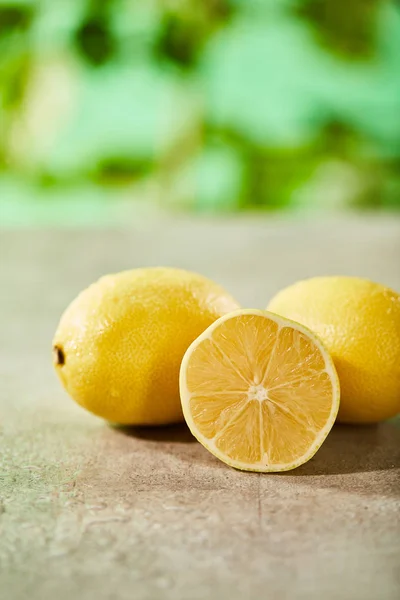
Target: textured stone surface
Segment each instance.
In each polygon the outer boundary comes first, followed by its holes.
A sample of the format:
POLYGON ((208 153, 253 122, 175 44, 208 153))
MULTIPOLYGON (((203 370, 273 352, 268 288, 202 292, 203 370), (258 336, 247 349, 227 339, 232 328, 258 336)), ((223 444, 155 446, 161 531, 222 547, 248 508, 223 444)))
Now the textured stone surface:
POLYGON ((128 231, 0 232, 0 600, 67 600, 74 598, 81 600, 134 600, 301 599, 397 600, 400 594, 400 425, 398 421, 362 428, 336 426, 313 460, 294 472, 278 475, 240 473, 226 467, 195 442, 183 425, 161 429, 116 429, 85 413, 65 395, 51 369, 51 339, 61 311, 80 289, 105 272, 142 265, 166 264, 197 270, 220 281, 246 306, 263 307, 279 287, 314 274, 355 274, 369 277, 400 289, 400 220, 392 219, 361 219, 303 223, 247 219, 217 222, 178 220, 141 225, 128 231))

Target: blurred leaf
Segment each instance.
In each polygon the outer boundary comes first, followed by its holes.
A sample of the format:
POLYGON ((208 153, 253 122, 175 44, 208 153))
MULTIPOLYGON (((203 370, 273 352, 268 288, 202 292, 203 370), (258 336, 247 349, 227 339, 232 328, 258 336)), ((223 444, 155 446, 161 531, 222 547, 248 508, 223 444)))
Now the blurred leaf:
POLYGON ((305 0, 297 6, 297 14, 306 19, 312 24, 314 32, 319 42, 336 52, 350 58, 362 58, 370 56, 373 52, 375 39, 377 10, 382 3, 380 0, 305 0))
POLYGON ((338 119, 330 118, 323 126, 317 139, 314 151, 322 155, 333 155, 344 159, 349 158, 358 151, 360 143, 354 130, 349 126, 338 119))
POLYGON ((281 209, 290 207, 294 190, 310 177, 315 165, 316 159, 311 147, 298 148, 277 149, 273 148, 255 148, 246 155, 246 194, 244 208, 254 208, 281 209))
POLYGON ((197 2, 183 4, 181 9, 166 12, 161 23, 158 37, 155 41, 154 50, 155 57, 159 60, 168 60, 185 69, 189 69, 195 66, 205 43, 219 25, 226 26, 234 11, 234 6, 227 0, 204 0, 201 4, 197 2))
POLYGON ((21 103, 25 96, 31 65, 31 57, 30 53, 22 48, 20 51, 10 54, 5 62, 0 64, 0 81, 4 82, 0 90, 0 104, 6 109, 13 108, 21 103))
POLYGON ((31 23, 35 12, 32 6, 22 5, 17 6, 11 3, 0 6, 0 36, 14 32, 16 30, 20 30, 27 29, 31 23))
POLYGON ((220 20, 226 23, 230 18, 234 15, 238 8, 233 0, 206 0, 204 3, 205 8, 208 10, 210 16, 213 16, 215 19, 220 20))
POLYGON ((133 157, 130 158, 125 156, 111 156, 102 158, 99 162, 93 175, 94 180, 107 184, 124 183, 137 179, 143 176, 151 170, 151 162, 145 159, 141 160, 133 157))
POLYGON ((154 44, 154 51, 155 57, 159 60, 168 60, 184 68, 190 68, 194 65, 199 54, 201 41, 201 33, 195 24, 186 21, 180 17, 173 14, 166 14, 161 25, 159 35, 154 44))
POLYGON ((116 42, 106 20, 102 15, 98 16, 93 15, 85 20, 81 25, 76 32, 75 37, 76 44, 83 57, 86 61, 94 66, 99 66, 108 62, 114 56, 116 49, 116 42))

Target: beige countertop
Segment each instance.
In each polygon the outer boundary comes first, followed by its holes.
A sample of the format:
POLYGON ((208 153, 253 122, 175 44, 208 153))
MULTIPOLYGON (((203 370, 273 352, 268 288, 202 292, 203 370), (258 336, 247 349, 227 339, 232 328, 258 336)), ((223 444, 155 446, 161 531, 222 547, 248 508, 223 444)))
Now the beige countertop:
POLYGON ((102 274, 142 265, 174 265, 199 271, 223 283, 245 306, 264 307, 273 293, 286 284, 314 274, 346 274, 370 277, 400 290, 400 217, 355 217, 300 222, 256 217, 213 221, 181 219, 144 222, 123 231, 0 231, 0 600, 217 600, 302 599, 397 600, 400 596, 400 421, 362 428, 336 426, 317 455, 299 470, 280 475, 263 475, 237 472, 220 463, 196 442, 183 425, 160 429, 114 429, 77 407, 63 392, 51 368, 51 338, 61 312, 78 291, 102 274))

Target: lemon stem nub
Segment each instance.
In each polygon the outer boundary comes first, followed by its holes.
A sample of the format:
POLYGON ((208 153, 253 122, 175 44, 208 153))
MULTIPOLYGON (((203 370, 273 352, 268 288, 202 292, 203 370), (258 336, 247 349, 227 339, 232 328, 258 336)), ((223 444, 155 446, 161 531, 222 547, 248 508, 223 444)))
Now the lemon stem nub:
POLYGON ((58 346, 54 346, 53 351, 54 351, 55 363, 58 366, 63 366, 65 363, 65 356, 64 352, 62 348, 58 346))

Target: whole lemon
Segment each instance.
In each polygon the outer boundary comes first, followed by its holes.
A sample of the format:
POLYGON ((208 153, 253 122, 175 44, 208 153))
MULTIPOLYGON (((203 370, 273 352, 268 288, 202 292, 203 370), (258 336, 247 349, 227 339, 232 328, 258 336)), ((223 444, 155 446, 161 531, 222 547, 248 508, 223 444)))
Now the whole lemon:
POLYGON ((369 423, 376 422, 395 416, 400 410, 400 296, 391 289, 364 279, 349 277, 318 277, 296 283, 277 294, 271 301, 267 309, 271 311, 306 325, 320 337, 333 357, 339 377, 341 390, 341 403, 337 420, 352 423, 369 423))
POLYGON ((124 424, 165 424, 183 420, 179 395, 179 371, 182 358, 189 345, 212 323, 222 315, 238 308, 238 303, 221 287, 204 277, 187 271, 169 268, 142 268, 105 276, 82 292, 64 312, 53 340, 53 362, 64 387, 76 402, 93 413, 115 423, 124 424))

